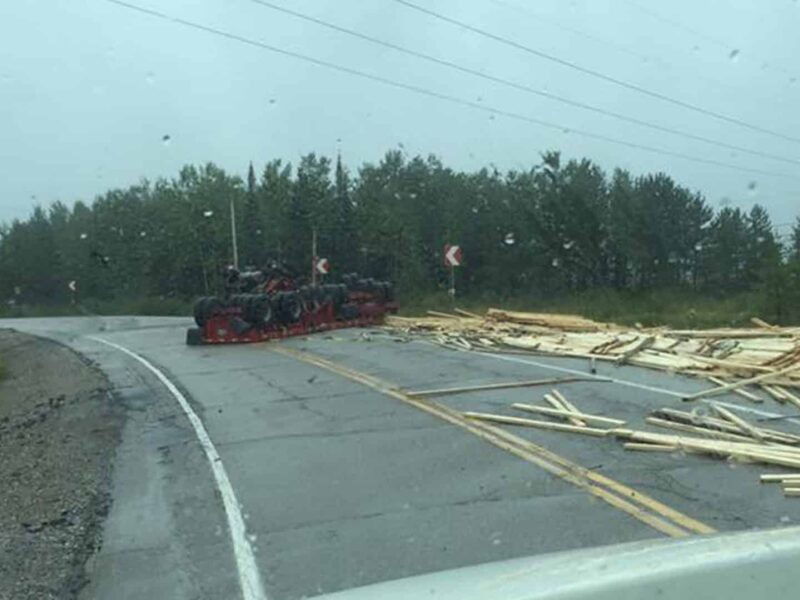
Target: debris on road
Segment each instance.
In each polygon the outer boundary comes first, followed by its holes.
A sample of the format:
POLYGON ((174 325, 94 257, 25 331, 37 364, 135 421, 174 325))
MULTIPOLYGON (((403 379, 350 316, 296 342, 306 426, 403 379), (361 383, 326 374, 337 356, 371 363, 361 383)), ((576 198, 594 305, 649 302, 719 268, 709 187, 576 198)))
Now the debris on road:
MULTIPOLYGON (((610 437, 623 441, 624 450, 644 452, 680 452, 748 463, 759 463, 800 469, 800 435, 756 426, 725 407, 714 404, 710 406, 717 416, 703 415, 699 411, 687 412, 666 408, 654 411, 644 419, 646 424, 659 428, 681 431, 681 434, 667 434, 638 429, 625 428, 625 421, 601 415, 594 415, 579 410, 556 390, 549 394, 545 394, 544 399, 551 406, 536 406, 516 402, 510 406, 518 410, 545 415, 559 421, 546 421, 496 414, 465 412, 467 418, 490 422, 599 437, 610 437)), ((762 475, 760 482, 781 482, 786 496, 800 496, 800 475, 796 473, 783 475, 762 475)))
POLYGON ((387 318, 387 327, 404 335, 422 336, 446 348, 482 352, 556 356, 588 359, 592 368, 598 361, 616 365, 633 365, 703 378, 717 386, 686 398, 690 400, 727 393, 734 393, 752 402, 763 402, 762 394, 800 409, 800 328, 777 327, 755 318, 753 328, 694 330, 675 330, 664 327, 650 328, 633 328, 593 321, 576 315, 529 313, 490 309, 483 317, 456 308, 454 314, 430 311, 428 317, 415 318, 394 316, 387 318))
POLYGON ((411 397, 432 397, 467 393, 479 391, 483 391, 529 387, 562 383, 583 382, 591 381, 592 382, 607 382, 611 379, 603 379, 573 376, 574 377, 554 378, 548 378, 544 379, 512 382, 505 382, 471 386, 411 391, 406 394, 411 397))

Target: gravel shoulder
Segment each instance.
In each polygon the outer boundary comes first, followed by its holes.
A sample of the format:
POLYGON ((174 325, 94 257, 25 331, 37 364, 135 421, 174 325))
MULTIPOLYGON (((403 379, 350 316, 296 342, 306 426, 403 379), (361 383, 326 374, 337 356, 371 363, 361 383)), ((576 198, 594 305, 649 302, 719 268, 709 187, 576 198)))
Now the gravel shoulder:
POLYGON ((114 402, 109 383, 99 369, 75 352, 55 342, 7 329, 0 329, 0 357, 5 367, 5 376, 0 382, 0 599, 26 599, 75 598, 86 582, 85 565, 88 558, 99 549, 103 520, 110 506, 111 471, 124 420, 123 409, 114 402))

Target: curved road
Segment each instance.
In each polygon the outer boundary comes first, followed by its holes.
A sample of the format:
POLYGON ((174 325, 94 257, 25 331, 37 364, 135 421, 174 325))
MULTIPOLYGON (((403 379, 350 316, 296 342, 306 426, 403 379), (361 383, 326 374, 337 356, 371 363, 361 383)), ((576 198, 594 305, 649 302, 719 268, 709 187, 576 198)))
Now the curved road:
MULTIPOLYGON (((98 363, 109 377, 129 415, 116 461, 112 509, 106 523, 102 550, 89 566, 91 581, 84 598, 244 598, 248 600, 301 598, 439 570, 550 552, 653 538, 677 538, 721 531, 773 527, 800 522, 800 504, 783 499, 779 490, 757 484, 760 467, 732 465, 693 456, 625 452, 617 441, 535 430, 477 425, 462 418, 459 411, 504 412, 510 402, 537 401, 548 388, 522 388, 446 396, 429 401, 408 393, 414 390, 587 374, 585 361, 453 352, 418 341, 402 343, 379 331, 351 330, 252 346, 186 347, 184 340, 188 318, 88 317, 84 318, 0 320, 0 325, 61 340, 98 363)), ((581 410, 626 419, 637 426, 650 409, 681 404, 680 395, 703 388, 700 382, 636 368, 601 366, 601 375, 614 379, 566 383, 558 386, 581 410)), ((767 403, 744 408, 782 414, 791 410, 767 403)), ((736 396, 720 400, 741 405, 736 396)))

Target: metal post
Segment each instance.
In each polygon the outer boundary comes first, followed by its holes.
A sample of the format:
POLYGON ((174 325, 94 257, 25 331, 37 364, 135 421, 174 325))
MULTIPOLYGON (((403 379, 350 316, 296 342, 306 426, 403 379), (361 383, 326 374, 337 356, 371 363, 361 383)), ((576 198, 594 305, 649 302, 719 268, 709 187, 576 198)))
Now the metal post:
POLYGON ((317 276, 316 268, 317 246, 317 232, 316 228, 312 228, 312 250, 311 267, 312 285, 316 285, 317 276))
POLYGON ((455 288, 455 266, 451 265, 450 268, 450 293, 453 304, 455 304, 456 289, 455 288))
POLYGON ((239 268, 238 252, 237 241, 237 236, 235 212, 234 200, 231 196, 230 203, 231 232, 232 238, 232 242, 233 264, 234 268, 238 270, 239 268))

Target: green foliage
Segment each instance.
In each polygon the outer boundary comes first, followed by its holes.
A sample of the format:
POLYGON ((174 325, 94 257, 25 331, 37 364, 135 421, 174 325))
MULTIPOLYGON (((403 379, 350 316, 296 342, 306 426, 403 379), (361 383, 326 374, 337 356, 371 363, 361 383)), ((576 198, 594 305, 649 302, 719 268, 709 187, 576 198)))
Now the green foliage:
POLYGON ((474 302, 575 310, 591 316, 649 323, 665 318, 677 322, 715 323, 735 321, 749 311, 779 322, 799 321, 800 218, 786 248, 781 248, 766 210, 757 205, 748 211, 727 207, 715 213, 701 196, 660 173, 635 176, 619 168, 609 176, 589 159, 564 160, 558 152, 545 152, 537 165, 504 173, 489 168, 470 173, 453 171, 434 156, 412 157, 393 149, 380 160, 351 171, 341 161, 308 153, 294 167, 279 160, 268 161, 259 175, 250 164, 245 181, 212 164, 184 167, 175 177, 104 192, 90 204, 38 206, 27 220, 0 226, 0 297, 5 313, 58 312, 146 312, 152 314, 185 314, 193 296, 218 292, 224 267, 231 263, 230 205, 236 208, 241 266, 258 266, 276 258, 303 275, 310 269, 312 231, 317 231, 318 254, 329 259, 337 275, 352 271, 392 281, 411 305, 447 304, 448 270, 442 263, 442 247, 448 242, 462 245, 466 264, 456 272, 458 292, 474 302), (74 298, 67 285, 74 279, 79 290, 74 298), (624 305, 629 318, 615 309, 624 305))

